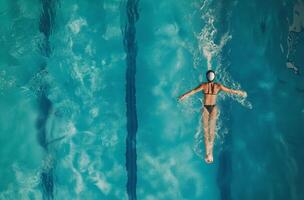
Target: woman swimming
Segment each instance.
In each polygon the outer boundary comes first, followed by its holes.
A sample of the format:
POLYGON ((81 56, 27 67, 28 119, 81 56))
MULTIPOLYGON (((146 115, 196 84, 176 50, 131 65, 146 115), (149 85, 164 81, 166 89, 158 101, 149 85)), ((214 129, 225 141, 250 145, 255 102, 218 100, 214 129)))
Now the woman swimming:
POLYGON ((183 99, 196 93, 203 90, 204 92, 204 106, 202 110, 204 131, 205 149, 206 155, 205 159, 206 163, 213 163, 213 149, 214 141, 217 116, 218 109, 216 105, 216 101, 217 95, 220 91, 222 91, 243 96, 247 96, 246 92, 240 90, 236 90, 230 89, 226 87, 219 83, 214 83, 215 76, 215 72, 212 70, 208 70, 206 75, 208 82, 203 83, 179 97, 179 100, 183 100, 183 99))

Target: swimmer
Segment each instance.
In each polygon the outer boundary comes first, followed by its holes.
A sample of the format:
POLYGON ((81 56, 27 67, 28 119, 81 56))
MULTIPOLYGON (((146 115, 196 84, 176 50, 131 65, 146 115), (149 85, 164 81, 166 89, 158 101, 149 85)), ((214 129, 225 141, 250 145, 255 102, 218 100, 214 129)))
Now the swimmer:
POLYGON ((180 101, 200 91, 204 91, 204 106, 202 110, 202 121, 204 128, 205 151, 206 152, 205 161, 207 163, 213 163, 213 149, 215 133, 215 129, 216 125, 218 109, 216 103, 217 94, 221 91, 227 92, 232 94, 236 94, 245 97, 248 95, 245 91, 237 90, 230 89, 219 83, 214 82, 215 76, 215 72, 212 70, 208 70, 206 75, 208 82, 203 83, 186 93, 178 97, 180 101))

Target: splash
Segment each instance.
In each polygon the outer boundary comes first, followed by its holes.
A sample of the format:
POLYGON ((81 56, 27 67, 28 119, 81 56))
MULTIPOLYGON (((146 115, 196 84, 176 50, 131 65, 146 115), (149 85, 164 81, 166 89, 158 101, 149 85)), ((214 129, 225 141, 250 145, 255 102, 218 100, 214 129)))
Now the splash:
POLYGON ((202 7, 200 9, 203 13, 201 17, 205 24, 198 36, 199 44, 199 48, 202 53, 207 60, 207 66, 208 70, 212 68, 212 61, 214 57, 218 56, 222 49, 231 38, 232 38, 228 31, 222 36, 219 44, 216 44, 215 39, 216 35, 218 31, 215 26, 216 19, 215 10, 216 9, 209 8, 212 6, 210 5, 212 1, 209 1, 205 0, 202 7))
MULTIPOLYGON (((234 81, 230 74, 227 71, 227 69, 221 66, 219 66, 216 70, 218 73, 218 78, 222 84, 230 88, 232 88, 236 90, 243 90, 239 82, 234 81)), ((218 102, 220 102, 228 97, 231 98, 239 103, 244 107, 248 109, 253 109, 252 103, 247 99, 247 96, 243 97, 237 95, 221 92, 218 96, 218 102)))
POLYGON ((304 35, 303 26, 304 28, 304 5, 303 1, 299 0, 295 3, 293 10, 293 17, 291 25, 289 25, 288 35, 287 42, 287 52, 286 59, 287 57, 286 66, 287 68, 293 70, 294 74, 299 74, 299 67, 295 64, 296 56, 296 50, 299 42, 303 41, 304 35))

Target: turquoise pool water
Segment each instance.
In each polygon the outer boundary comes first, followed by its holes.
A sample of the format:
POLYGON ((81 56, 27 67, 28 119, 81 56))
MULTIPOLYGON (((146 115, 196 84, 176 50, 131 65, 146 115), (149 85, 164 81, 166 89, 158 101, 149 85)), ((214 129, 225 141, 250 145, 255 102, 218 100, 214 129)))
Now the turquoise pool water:
POLYGON ((303 86, 304 20, 304 2, 300 0, 244 1, 184 0, 175 1, 135 0, 101 0, 83 1, 37 0, 17 1, 1 0, 0 5, 0 109, 0 199, 138 199, 142 200, 183 199, 219 199, 223 200, 254 199, 299 200, 304 199, 302 189, 304 185, 303 125, 304 117, 303 86), (205 80, 206 69, 217 70, 217 80, 230 88, 246 90, 249 97, 243 98, 221 93, 218 100, 219 114, 213 164, 207 165, 204 161, 204 150, 200 114, 202 95, 197 94, 182 102, 177 102, 177 97, 205 80))

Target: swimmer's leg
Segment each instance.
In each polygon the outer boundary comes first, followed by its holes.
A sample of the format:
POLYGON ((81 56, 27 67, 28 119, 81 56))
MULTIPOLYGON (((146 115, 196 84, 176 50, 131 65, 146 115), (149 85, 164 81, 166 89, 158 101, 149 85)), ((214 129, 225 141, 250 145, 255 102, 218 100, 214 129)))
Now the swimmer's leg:
POLYGON ((217 119, 218 108, 215 106, 210 114, 210 142, 209 140, 210 146, 210 155, 211 155, 210 157, 212 163, 213 161, 213 149, 215 136, 215 132, 217 119))
POLYGON ((204 131, 204 135, 205 151, 205 155, 206 153, 205 160, 208 164, 209 163, 209 159, 208 158, 210 154, 209 147, 209 114, 208 110, 204 107, 202 113, 203 111, 202 116, 202 123, 204 131))

